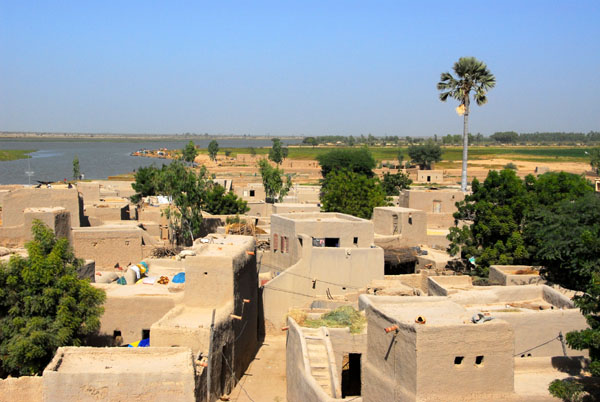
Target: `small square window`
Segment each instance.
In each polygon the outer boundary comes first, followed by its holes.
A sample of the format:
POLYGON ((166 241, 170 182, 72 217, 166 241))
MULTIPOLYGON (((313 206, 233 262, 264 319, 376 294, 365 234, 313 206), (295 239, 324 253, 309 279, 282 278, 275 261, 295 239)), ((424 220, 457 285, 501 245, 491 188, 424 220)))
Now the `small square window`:
POLYGON ((461 365, 464 359, 464 356, 456 356, 454 359, 454 364, 457 365, 461 365))
POLYGON ((476 356, 475 363, 475 364, 479 366, 480 365, 483 363, 484 357, 483 355, 479 355, 481 356, 476 356))
POLYGON ((255 195, 255 190, 250 190, 249 194, 250 192, 250 197, 254 197, 255 195))

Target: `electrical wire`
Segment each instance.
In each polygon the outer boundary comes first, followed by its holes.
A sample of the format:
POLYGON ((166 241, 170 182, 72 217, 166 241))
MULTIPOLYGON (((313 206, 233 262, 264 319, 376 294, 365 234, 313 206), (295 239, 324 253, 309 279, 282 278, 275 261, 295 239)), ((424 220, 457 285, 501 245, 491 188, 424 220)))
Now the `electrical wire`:
POLYGON ((223 352, 221 350, 220 354, 222 355, 223 359, 228 367, 233 377, 236 381, 236 383, 240 385, 241 389, 243 390, 250 401, 255 402, 250 396, 243 386, 241 382, 237 379, 233 370, 223 352))
MULTIPOLYGON (((525 354, 526 353, 543 346, 552 342, 556 340, 560 340, 560 335, 550 340, 538 345, 524 351, 516 354, 512 356, 514 357, 525 354)), ((562 344, 562 341, 561 342, 562 344)))

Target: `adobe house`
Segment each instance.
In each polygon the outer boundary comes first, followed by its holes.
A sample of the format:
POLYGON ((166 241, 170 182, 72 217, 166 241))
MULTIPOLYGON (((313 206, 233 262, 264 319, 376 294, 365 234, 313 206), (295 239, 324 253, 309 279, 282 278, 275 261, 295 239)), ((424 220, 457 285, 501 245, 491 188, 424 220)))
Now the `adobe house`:
POLYGON ((263 300, 265 325, 274 327, 285 324, 285 317, 291 307, 302 307, 308 305, 317 297, 335 297, 355 293, 360 289, 365 287, 374 279, 384 279, 384 257, 382 249, 373 245, 373 222, 340 213, 298 213, 271 215, 271 262, 274 268, 282 270, 263 287, 263 300))
POLYGON ((416 182, 419 183, 437 183, 435 184, 443 183, 443 170, 417 170, 417 177, 416 182))
POLYGON ((399 207, 374 207, 372 219, 376 236, 375 242, 379 245, 386 244, 393 242, 395 246, 402 246, 406 247, 422 245, 427 243, 427 214, 421 210, 399 207))
POLYGON ((456 401, 469 400, 488 401, 508 399, 514 397, 514 334, 510 324, 500 319, 478 324, 471 323, 471 314, 461 305, 442 297, 394 297, 361 295, 360 300, 361 308, 365 309, 368 323, 367 342, 367 355, 362 364, 364 379, 362 397, 365 402, 385 401, 410 401, 433 400, 456 401))
POLYGON ((428 291, 430 296, 446 295, 454 302, 463 306, 472 314, 480 312, 502 320, 510 324, 515 334, 514 354, 524 358, 562 356, 583 356, 587 352, 571 349, 565 344, 564 349, 559 337, 571 331, 584 329, 588 327, 587 323, 579 309, 574 306, 572 300, 555 289, 543 284, 537 284, 517 286, 473 286, 469 276, 428 276, 428 291))
POLYGON ((19 226, 24 224, 24 211, 28 208, 38 208, 61 207, 70 213, 72 227, 79 227, 82 223, 83 200, 79 195, 76 189, 58 188, 19 188, 11 191, 4 195, 2 207, 2 227, 12 227, 19 226))
POLYGON ((245 201, 265 201, 266 195, 264 188, 262 183, 249 183, 244 186, 234 186, 233 190, 236 195, 241 198, 245 201))
POLYGON ((370 248, 374 241, 373 225, 371 221, 340 213, 319 213, 309 212, 307 213, 297 213, 277 214, 271 216, 271 242, 272 260, 274 265, 281 268, 289 267, 298 261, 301 255, 300 251, 303 246, 302 241, 299 237, 300 233, 307 236, 313 247, 334 248, 370 248))
POLYGON ((455 204, 463 200, 465 195, 460 189, 410 189, 401 191, 398 203, 399 207, 418 209, 426 212, 428 216, 428 228, 441 228, 446 229, 454 224, 454 219, 452 214, 457 211, 455 204))
POLYGON ((85 401, 121 401, 125 400, 162 401, 166 400, 195 402, 196 376, 194 358, 189 348, 109 348, 61 347, 43 373, 43 377, 36 377, 42 380, 43 388, 42 394, 44 402, 85 401))

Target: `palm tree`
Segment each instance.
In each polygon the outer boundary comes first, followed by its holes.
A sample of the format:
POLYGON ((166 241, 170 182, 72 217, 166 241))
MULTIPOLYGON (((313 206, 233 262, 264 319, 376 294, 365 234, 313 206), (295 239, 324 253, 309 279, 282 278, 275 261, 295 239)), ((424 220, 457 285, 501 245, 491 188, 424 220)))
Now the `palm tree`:
POLYGON ((486 94, 488 90, 494 87, 496 82, 494 75, 490 72, 485 63, 473 57, 461 57, 458 62, 454 63, 453 69, 457 77, 456 79, 448 72, 442 73, 437 88, 441 92, 439 96, 441 101, 445 102, 450 97, 458 100, 460 104, 456 111, 460 114, 463 114, 464 119, 463 136, 463 153, 461 186, 462 191, 466 191, 467 187, 468 133, 468 119, 470 108, 470 92, 474 92, 473 97, 477 105, 481 106, 487 102, 486 94))

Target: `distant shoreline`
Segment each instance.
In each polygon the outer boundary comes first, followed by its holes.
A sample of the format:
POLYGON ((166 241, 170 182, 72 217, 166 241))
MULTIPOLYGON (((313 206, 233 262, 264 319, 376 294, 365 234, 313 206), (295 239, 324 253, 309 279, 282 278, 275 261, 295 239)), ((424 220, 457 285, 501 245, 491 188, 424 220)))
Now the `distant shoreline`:
POLYGON ((171 141, 196 140, 217 139, 246 140, 250 141, 255 140, 268 140, 275 138, 299 140, 304 138, 301 136, 264 136, 236 135, 216 135, 194 134, 139 134, 85 133, 52 133, 14 132, 0 131, 0 141, 14 140, 25 141, 67 141, 71 140, 88 141, 147 141, 171 141))

